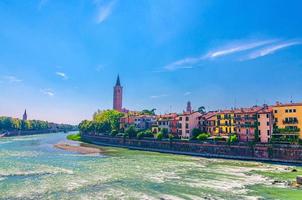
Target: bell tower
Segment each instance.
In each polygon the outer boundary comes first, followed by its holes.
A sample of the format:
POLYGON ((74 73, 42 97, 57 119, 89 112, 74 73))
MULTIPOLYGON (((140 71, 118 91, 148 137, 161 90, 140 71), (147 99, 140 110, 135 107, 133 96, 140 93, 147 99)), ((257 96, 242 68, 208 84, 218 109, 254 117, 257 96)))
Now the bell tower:
POLYGON ((118 111, 121 112, 122 112, 122 102, 123 88, 120 83, 120 80, 119 75, 118 75, 115 86, 114 85, 113 100, 113 109, 118 111))

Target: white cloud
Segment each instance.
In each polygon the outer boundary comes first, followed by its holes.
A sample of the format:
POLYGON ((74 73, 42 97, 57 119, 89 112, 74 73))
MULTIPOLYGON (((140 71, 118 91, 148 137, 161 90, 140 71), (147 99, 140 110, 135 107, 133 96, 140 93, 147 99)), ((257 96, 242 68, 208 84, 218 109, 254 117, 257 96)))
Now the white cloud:
POLYGON ((190 69, 194 67, 192 66, 198 63, 202 60, 203 60, 203 56, 199 57, 190 57, 179 60, 165 66, 164 67, 165 70, 172 71, 179 69, 190 69))
POLYGON ((98 11, 97 17, 96 19, 97 23, 101 23, 105 21, 111 14, 114 7, 116 1, 110 1, 109 3, 105 4, 99 5, 101 3, 97 2, 95 3, 98 4, 98 11))
POLYGON ((15 76, 9 75, 7 76, 3 76, 3 78, 6 82, 13 83, 18 83, 23 81, 15 76))
POLYGON ((271 44, 278 40, 274 40, 270 39, 272 40, 252 40, 246 41, 248 40, 242 41, 244 40, 238 41, 234 41, 229 44, 224 46, 216 49, 218 50, 214 50, 210 51, 204 55, 202 55, 195 57, 188 57, 171 63, 163 67, 164 70, 168 71, 172 71, 180 69, 190 69, 198 66, 202 64, 202 61, 215 59, 216 58, 229 55, 246 51, 250 50, 266 45, 271 44))
POLYGON ((160 95, 156 95, 150 96, 151 99, 155 99, 169 96, 166 94, 162 94, 160 95))
POLYGON ((251 53, 246 57, 241 60, 250 60, 265 56, 275 53, 275 52, 285 48, 288 47, 296 45, 301 45, 302 43, 302 41, 290 41, 286 42, 283 42, 263 48, 259 50, 257 50, 251 53))
POLYGON ((255 48, 269 44, 271 44, 277 40, 262 40, 260 41, 250 41, 238 42, 234 42, 226 46, 227 47, 220 48, 217 50, 212 51, 206 54, 205 58, 215 58, 228 55, 231 54, 238 53, 244 51, 250 50, 255 48))
POLYGON ((191 95, 191 92, 186 92, 185 91, 184 96, 188 96, 191 95))
POLYGON ((56 75, 61 77, 62 79, 67 80, 68 78, 66 74, 62 72, 56 72, 56 75))
POLYGON ((104 66, 103 65, 99 65, 96 67, 96 71, 99 72, 103 70, 104 68, 104 66))
POLYGON ((51 97, 55 95, 53 91, 50 89, 42 89, 41 91, 43 94, 48 96, 51 97))

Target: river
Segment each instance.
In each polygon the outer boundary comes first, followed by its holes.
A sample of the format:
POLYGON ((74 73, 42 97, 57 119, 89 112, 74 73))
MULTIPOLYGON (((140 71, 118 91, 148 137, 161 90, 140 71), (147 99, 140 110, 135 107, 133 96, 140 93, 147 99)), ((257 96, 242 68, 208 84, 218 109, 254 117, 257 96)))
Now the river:
MULTIPOLYGON (((102 147, 104 153, 100 154, 86 155, 64 151, 52 146, 60 142, 67 142, 65 133, 50 134, 4 138, 0 138, 0 199, 86 199, 218 199, 302 199, 302 189, 297 189, 289 185, 288 181, 293 181, 297 175, 302 175, 302 167, 262 163, 219 159, 211 159, 196 157, 129 150, 120 148, 102 147), (294 168, 298 172, 291 172, 294 168)), ((72 143, 80 145, 76 141, 72 143)))

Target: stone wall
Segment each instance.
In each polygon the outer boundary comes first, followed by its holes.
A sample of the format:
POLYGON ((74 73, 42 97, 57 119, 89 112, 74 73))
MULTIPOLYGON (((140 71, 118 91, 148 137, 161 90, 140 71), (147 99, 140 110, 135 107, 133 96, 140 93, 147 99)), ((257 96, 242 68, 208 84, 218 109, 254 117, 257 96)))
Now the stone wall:
POLYGON ((238 159, 255 160, 266 161, 285 162, 298 163, 302 164, 302 146, 296 145, 266 144, 262 144, 250 145, 241 143, 234 145, 230 145, 223 143, 207 143, 184 141, 174 140, 176 141, 161 141, 150 139, 131 139, 119 137, 102 136, 83 134, 82 137, 84 141, 91 143, 102 145, 116 146, 125 147, 133 149, 147 150, 151 151, 166 152, 180 154, 195 155, 199 156, 214 157, 227 158, 238 159))

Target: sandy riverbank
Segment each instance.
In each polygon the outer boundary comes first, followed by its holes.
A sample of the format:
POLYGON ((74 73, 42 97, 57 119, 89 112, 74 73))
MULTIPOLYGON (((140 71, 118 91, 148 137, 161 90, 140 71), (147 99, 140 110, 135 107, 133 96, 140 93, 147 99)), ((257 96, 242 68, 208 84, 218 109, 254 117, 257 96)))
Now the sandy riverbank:
POLYGON ((68 151, 75 152, 83 154, 95 154, 104 152, 102 150, 98 148, 88 147, 78 146, 74 146, 70 144, 64 143, 57 143, 59 144, 55 144, 54 147, 68 151))

